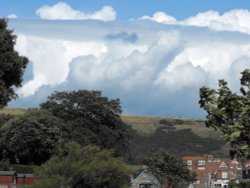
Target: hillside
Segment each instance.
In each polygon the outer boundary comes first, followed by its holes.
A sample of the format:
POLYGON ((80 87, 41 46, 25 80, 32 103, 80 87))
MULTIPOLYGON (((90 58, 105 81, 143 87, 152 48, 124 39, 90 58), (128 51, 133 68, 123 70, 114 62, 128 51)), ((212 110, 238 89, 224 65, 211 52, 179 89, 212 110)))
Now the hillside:
POLYGON ((15 115, 20 115, 24 114, 26 110, 25 109, 17 108, 10 108, 12 109, 8 108, 4 108, 0 110, 0 114, 5 114, 12 115, 17 116, 15 115))
POLYGON ((179 118, 148 117, 142 116, 122 116, 123 121, 132 126, 132 129, 135 130, 130 149, 130 157, 135 163, 139 163, 149 156, 155 154, 163 152, 167 152, 180 157, 183 155, 195 155, 212 154, 218 157, 228 157, 229 151, 229 146, 222 138, 219 133, 212 128, 206 128, 204 120, 185 119, 179 118))
MULTIPOLYGON (((126 124, 131 125, 132 129, 132 138, 130 146, 130 150, 126 157, 130 161, 137 164, 142 162, 146 158, 151 155, 163 152, 168 152, 172 154, 180 157, 183 155, 192 155, 212 154, 219 157, 228 157, 229 150, 229 146, 221 137, 218 132, 211 128, 207 128, 205 125, 204 120, 200 120, 179 118, 152 117, 140 116, 127 116, 123 115, 122 119, 126 124)), ((5 108, 5 109, 0 110, 0 114, 21 115, 27 110, 21 109, 9 109, 5 108)))

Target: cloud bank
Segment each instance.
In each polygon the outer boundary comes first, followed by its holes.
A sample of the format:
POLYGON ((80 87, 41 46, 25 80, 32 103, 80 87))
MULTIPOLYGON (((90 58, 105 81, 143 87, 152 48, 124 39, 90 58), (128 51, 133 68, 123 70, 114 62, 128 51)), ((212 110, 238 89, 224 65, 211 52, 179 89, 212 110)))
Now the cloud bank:
POLYGON ((224 13, 224 14, 220 15, 218 12, 214 11, 210 11, 198 13, 196 16, 190 17, 184 20, 177 20, 173 17, 163 12, 157 12, 152 16, 144 16, 140 18, 140 19, 156 21, 157 22, 167 24, 171 24, 187 26, 208 27, 215 30, 222 31, 237 31, 250 34, 250 24, 249 26, 250 18, 250 13, 248 10, 240 9, 236 9, 224 13))
POLYGON ((204 113, 198 106, 199 94, 199 88, 203 86, 216 87, 218 79, 226 79, 235 91, 239 88, 240 73, 245 68, 249 68, 250 62, 250 36, 248 32, 248 26, 245 22, 250 18, 250 13, 245 10, 235 10, 220 15, 214 12, 206 12, 179 22, 174 18, 157 12, 153 17, 145 16, 141 19, 120 23, 115 22, 85 21, 69 21, 65 22, 44 20, 28 21, 15 19, 10 21, 11 26, 18 36, 16 49, 23 55, 28 56, 31 62, 30 67, 25 76, 25 81, 23 87, 17 91, 21 97, 9 105, 13 107, 28 107, 35 106, 45 100, 48 95, 55 91, 83 89, 89 89, 102 90, 104 95, 113 98, 121 98, 123 110, 125 114, 189 117, 204 117, 204 113), (226 17, 231 20, 226 22, 226 17), (237 28, 232 25, 237 25, 237 28))

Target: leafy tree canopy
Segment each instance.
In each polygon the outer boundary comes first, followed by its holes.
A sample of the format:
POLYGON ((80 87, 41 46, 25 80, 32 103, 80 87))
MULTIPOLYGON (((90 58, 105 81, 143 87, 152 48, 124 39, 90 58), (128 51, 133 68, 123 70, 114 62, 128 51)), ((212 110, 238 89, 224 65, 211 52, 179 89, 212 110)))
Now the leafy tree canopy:
POLYGON ((96 91, 78 90, 80 91, 62 92, 56 92, 48 97, 48 101, 40 105, 42 109, 45 109, 49 111, 54 115, 64 120, 67 124, 67 128, 70 134, 72 140, 77 142, 82 145, 95 144, 102 148, 113 149, 119 154, 124 153, 124 151, 127 147, 128 141, 128 137, 127 127, 122 121, 120 117, 120 113, 122 112, 119 99, 110 100, 106 97, 102 96, 100 91, 96 91))
POLYGON ((157 155, 153 156, 148 159, 147 159, 145 164, 148 166, 150 171, 158 178, 161 183, 165 183, 170 187, 184 187, 184 185, 188 185, 190 183, 195 180, 195 176, 190 172, 185 163, 181 160, 171 156, 165 153, 160 154, 162 155, 157 155))
POLYGON ((56 146, 60 143, 62 134, 60 130, 60 126, 62 126, 62 121, 54 116, 50 113, 43 110, 37 110, 35 111, 29 111, 22 116, 17 117, 9 121, 3 125, 0 129, 1 138, 0 139, 1 154, 2 159, 9 159, 11 163, 30 164, 40 164, 48 160, 53 153, 56 146))
POLYGON ((219 86, 217 90, 204 87, 200 89, 200 99, 199 103, 202 108, 208 113, 206 123, 207 126, 213 127, 221 132, 225 139, 231 143, 231 148, 232 148, 230 153, 232 157, 235 156, 250 159, 250 70, 247 69, 242 72, 242 76, 240 80, 241 84, 240 94, 235 93, 230 90, 227 83, 223 80, 219 80, 219 86))
POLYGON ((126 187, 129 183, 128 170, 124 162, 119 158, 114 158, 111 153, 107 150, 102 150, 98 147, 93 145, 89 145, 82 148, 80 145, 74 142, 70 142, 56 155, 51 158, 45 163, 36 170, 35 173, 38 178, 38 183, 32 187, 35 188, 53 188, 57 187, 78 188, 121 188, 126 187))
POLYGON ((16 97, 13 86, 14 87, 20 87, 21 85, 23 73, 27 63, 28 63, 28 59, 26 57, 20 56, 19 55, 17 51, 16 52, 14 48, 16 37, 12 31, 7 28, 7 23, 5 19, 0 19, 0 108, 6 106, 9 101, 16 97))

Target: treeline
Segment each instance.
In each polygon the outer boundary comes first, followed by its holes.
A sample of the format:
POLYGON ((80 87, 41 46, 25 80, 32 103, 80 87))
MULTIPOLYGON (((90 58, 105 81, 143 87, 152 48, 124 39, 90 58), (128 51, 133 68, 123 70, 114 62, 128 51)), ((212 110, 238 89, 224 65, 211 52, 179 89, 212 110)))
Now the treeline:
POLYGON ((120 103, 118 99, 110 99, 102 96, 100 91, 96 91, 78 90, 80 91, 62 92, 56 92, 50 96, 46 102, 42 103, 38 109, 27 110, 26 114, 19 116, 1 115, 0 134, 0 158, 4 164, 15 164, 40 165, 35 172, 37 178, 42 180, 34 187, 58 187, 58 185, 65 187, 76 187, 80 186, 87 187, 122 187, 129 184, 129 171, 126 164, 120 157, 125 155, 128 149, 130 137, 130 127, 122 122, 120 117, 121 109, 120 103))

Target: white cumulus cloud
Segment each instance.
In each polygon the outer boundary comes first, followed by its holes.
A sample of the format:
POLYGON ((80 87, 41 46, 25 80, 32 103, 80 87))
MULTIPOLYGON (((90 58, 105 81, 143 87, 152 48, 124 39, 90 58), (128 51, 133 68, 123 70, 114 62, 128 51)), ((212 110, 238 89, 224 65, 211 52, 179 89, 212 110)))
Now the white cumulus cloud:
POLYGON ((7 18, 11 19, 15 19, 19 17, 15 14, 11 14, 7 16, 7 18))
POLYGON ((166 14, 166 13, 160 11, 155 13, 154 14, 152 17, 148 16, 144 16, 138 19, 146 20, 150 20, 155 21, 161 23, 173 24, 176 23, 176 19, 175 18, 171 16, 166 14))
POLYGON ((191 26, 204 27, 208 27, 215 30, 222 31, 237 31, 241 32, 248 33, 250 34, 250 13, 248 10, 242 9, 236 9, 220 14, 219 12, 215 11, 211 11, 201 12, 194 16, 188 18, 184 20, 177 20, 173 17, 163 12, 157 12, 152 16, 144 16, 138 19, 146 19, 158 22, 158 23, 171 24, 180 25, 191 26))
POLYGON ((28 82, 19 90, 19 94, 25 96, 33 95, 37 89, 44 85, 48 84, 54 86, 59 84, 63 82, 66 78, 69 71, 69 64, 73 58, 80 56, 92 55, 99 56, 107 51, 106 47, 103 43, 93 42, 79 42, 63 40, 58 40, 40 37, 29 36, 23 35, 19 35, 18 37, 16 49, 23 55, 28 57, 31 62, 34 62, 33 68, 35 77, 34 76, 34 80, 28 82))
POLYGON ((71 6, 66 3, 62 2, 58 2, 58 3, 52 6, 50 6, 46 5, 39 8, 36 12, 39 17, 43 19, 47 19, 54 20, 58 19, 63 20, 83 20, 90 19, 106 21, 110 21, 115 20, 116 16, 116 13, 114 9, 110 6, 106 6, 102 7, 102 9, 90 14, 85 13, 78 10, 74 10, 71 6))

